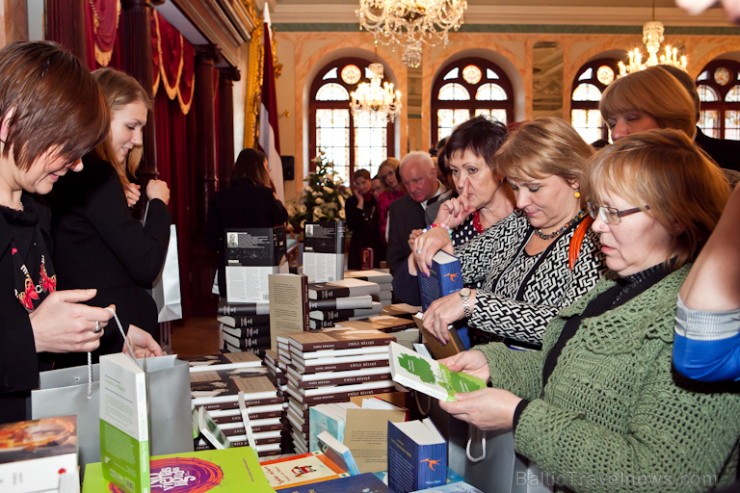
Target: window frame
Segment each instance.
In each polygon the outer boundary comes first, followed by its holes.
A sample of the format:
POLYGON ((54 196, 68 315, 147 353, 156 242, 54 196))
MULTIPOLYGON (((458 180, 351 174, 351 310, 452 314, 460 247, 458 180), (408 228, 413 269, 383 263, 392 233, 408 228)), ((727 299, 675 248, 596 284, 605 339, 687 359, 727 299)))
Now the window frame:
MULTIPOLYGON (((354 117, 349 106, 350 101, 322 101, 316 100, 316 94, 323 85, 330 83, 336 83, 342 86, 350 93, 356 90, 360 83, 370 82, 366 75, 366 68, 375 61, 359 57, 343 57, 325 64, 316 74, 311 83, 309 91, 308 116, 309 120, 308 125, 308 142, 309 172, 315 171, 315 165, 314 160, 317 155, 317 128, 316 115, 318 109, 346 109, 349 113, 349 174, 346 179, 351 182, 353 173, 357 169, 362 169, 362 166, 357 167, 357 160, 355 154, 355 128, 354 117), (342 68, 349 64, 354 64, 360 68, 362 75, 356 84, 351 85, 344 82, 341 77, 342 68), (323 80, 324 75, 334 68, 337 69, 338 78, 334 80, 323 80)), ((388 122, 386 129, 387 156, 396 156, 395 130, 399 117, 393 122, 388 122)))
MULTIPOLYGON (((740 87, 740 80, 737 79, 740 72, 740 62, 729 59, 715 59, 704 66, 695 80, 695 84, 698 90, 699 86, 704 85, 710 87, 718 96, 718 101, 700 101, 700 111, 718 111, 719 133, 715 138, 722 139, 726 139, 725 134, 725 115, 727 111, 736 111, 740 112, 740 102, 729 102, 725 101, 727 94, 735 87, 740 87), (714 80, 714 71, 720 67, 726 67, 730 72, 730 82, 726 86, 722 86, 714 80), (709 76, 704 81, 697 78, 707 71, 709 76)), ((700 126, 703 132, 709 130, 700 126)), ((730 140, 737 141, 735 138, 730 140)))
POLYGON ((432 147, 436 146, 438 139, 438 111, 442 109, 448 109, 452 110, 467 109, 471 118, 475 116, 476 109, 502 109, 506 111, 507 125, 514 122, 514 106, 515 96, 512 83, 508 75, 501 66, 490 60, 480 57, 465 57, 449 63, 440 70, 432 85, 431 102, 431 143, 432 147), (485 77, 487 69, 493 70, 500 77, 494 82, 504 89, 508 99, 504 101, 479 101, 475 97, 478 87, 493 82, 485 77), (451 83, 463 85, 470 95, 470 99, 462 101, 439 100, 438 96, 440 88, 451 83), (474 85, 469 83, 462 77, 463 69, 469 65, 477 65, 481 70, 483 75, 480 81, 474 85), (443 77, 455 68, 459 68, 459 74, 457 78, 446 79, 443 77))
MULTIPOLYGON (((610 58, 600 58, 589 62, 583 65, 577 70, 572 82, 569 95, 570 99, 570 108, 568 118, 569 122, 573 127, 572 110, 598 110, 600 101, 577 101, 573 99, 573 95, 578 86, 588 84, 595 86, 600 91, 601 97, 608 86, 599 81, 597 77, 598 68, 604 65, 609 66, 614 72, 614 76, 613 83, 619 76, 619 69, 618 64, 619 60, 610 58), (592 76, 588 79, 580 80, 579 76, 589 69, 592 69, 592 76)), ((601 134, 601 139, 609 142, 609 130, 607 122, 602 121, 601 134)))

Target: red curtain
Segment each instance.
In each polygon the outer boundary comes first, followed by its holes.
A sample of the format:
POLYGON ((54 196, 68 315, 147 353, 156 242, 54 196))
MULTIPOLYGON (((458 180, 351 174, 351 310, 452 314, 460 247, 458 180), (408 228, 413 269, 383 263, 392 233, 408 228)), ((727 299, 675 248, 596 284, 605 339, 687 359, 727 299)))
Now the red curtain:
POLYGON ((85 14, 86 60, 88 67, 92 69, 110 64, 115 45, 117 44, 118 26, 121 8, 120 0, 87 0, 85 4, 85 14))

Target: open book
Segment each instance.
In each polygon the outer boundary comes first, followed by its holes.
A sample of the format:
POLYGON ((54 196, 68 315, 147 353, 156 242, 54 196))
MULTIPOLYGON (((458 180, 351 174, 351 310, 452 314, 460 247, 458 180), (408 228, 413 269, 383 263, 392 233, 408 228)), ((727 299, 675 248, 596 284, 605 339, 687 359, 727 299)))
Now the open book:
POLYGON ((389 363, 393 380, 406 387, 426 394, 441 400, 454 401, 455 394, 462 392, 469 392, 487 387, 486 382, 479 378, 465 373, 452 371, 444 365, 432 359, 408 349, 396 343, 391 343, 389 347, 389 363))

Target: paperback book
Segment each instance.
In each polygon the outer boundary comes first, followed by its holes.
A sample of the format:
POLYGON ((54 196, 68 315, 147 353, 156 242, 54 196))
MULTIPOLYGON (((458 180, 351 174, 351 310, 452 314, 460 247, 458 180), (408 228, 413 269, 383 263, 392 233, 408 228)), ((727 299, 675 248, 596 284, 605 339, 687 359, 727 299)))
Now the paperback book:
POLYGON ((439 298, 460 290, 463 288, 463 283, 460 260, 451 255, 441 250, 435 254, 433 258, 429 276, 417 276, 422 306, 422 311, 426 310, 433 301, 439 298))
POLYGON ((364 295, 371 295, 380 293, 380 289, 377 283, 351 278, 347 278, 328 282, 320 283, 309 283, 308 296, 310 300, 321 300, 364 295))
POLYGON ((308 307, 310 311, 323 310, 357 309, 371 309, 373 306, 373 300, 371 295, 359 295, 357 296, 353 296, 338 298, 315 300, 308 300, 308 307))
MULTIPOLYGON (((262 470, 256 451, 248 447, 236 447, 218 450, 199 450, 195 452, 171 454, 152 457, 149 476, 152 490, 157 492, 180 493, 230 492, 237 493, 247 492, 252 493, 270 493, 274 491, 262 470)), ((102 465, 97 463, 87 465, 82 493, 99 493, 103 492, 124 493, 121 489, 109 483, 102 475, 102 465)))
POLYGON ((412 421, 396 423, 388 422, 388 484, 391 489, 399 493, 408 493, 419 489, 439 486, 445 484, 447 472, 447 444, 444 438, 434 426, 429 418, 422 421, 412 421))
POLYGON ((344 259, 346 250, 345 241, 345 225, 343 221, 323 221, 325 222, 307 223, 304 228, 304 240, 303 271, 309 278, 311 282, 322 282, 331 281, 343 278, 344 268, 344 259))
POLYGON ((218 315, 234 316, 255 315, 270 315, 270 305, 267 301, 255 303, 233 303, 227 302, 226 298, 220 298, 217 310, 218 315))
POLYGON ((394 493, 375 474, 369 473, 359 475, 319 482, 304 486, 277 490, 277 493, 394 493))
POLYGON ((375 346, 386 346, 396 339, 393 336, 374 330, 336 329, 327 329, 321 331, 307 332, 291 335, 289 339, 291 350, 298 354, 303 354, 306 359, 306 353, 326 350, 360 348, 375 346))
POLYGON ((239 353, 220 353, 187 358, 188 363, 190 368, 190 372, 212 371, 229 370, 241 368, 257 368, 262 367, 262 360, 254 354, 249 352, 243 352, 239 353))
POLYGON ((262 462, 261 466, 271 486, 276 489, 294 487, 326 480, 349 476, 349 474, 331 461, 325 454, 318 452, 311 452, 303 454, 262 462))
POLYGON ((389 363, 393 380, 406 387, 445 401, 454 401, 457 393, 473 391, 486 388, 486 382, 480 378, 461 372, 454 372, 439 362, 415 352, 396 343, 391 343, 389 350, 389 363))
POLYGON ((146 383, 146 374, 134 359, 123 352, 100 356, 100 446, 104 477, 128 493, 148 493, 151 489, 149 478, 149 437, 146 383))

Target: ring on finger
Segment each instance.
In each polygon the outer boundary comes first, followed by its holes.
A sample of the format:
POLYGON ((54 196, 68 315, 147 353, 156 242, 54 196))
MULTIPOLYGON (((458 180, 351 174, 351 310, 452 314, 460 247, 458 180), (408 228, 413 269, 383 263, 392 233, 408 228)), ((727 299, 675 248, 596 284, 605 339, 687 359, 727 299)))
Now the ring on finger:
POLYGON ((100 322, 96 320, 95 325, 94 333, 98 333, 102 331, 103 329, 104 328, 100 326, 100 322))
POLYGON ((420 255, 422 252, 423 251, 419 248, 420 249, 416 249, 416 253, 420 255))

